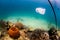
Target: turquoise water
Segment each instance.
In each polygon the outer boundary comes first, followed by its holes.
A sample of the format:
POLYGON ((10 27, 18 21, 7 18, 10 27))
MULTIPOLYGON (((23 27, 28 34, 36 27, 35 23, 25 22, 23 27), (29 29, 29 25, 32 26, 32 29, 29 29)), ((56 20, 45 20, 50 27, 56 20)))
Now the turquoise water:
POLYGON ((4 0, 2 1, 0 1, 0 19, 5 19, 3 20, 9 21, 14 23, 17 22, 18 19, 19 21, 20 22, 29 27, 36 28, 49 29, 52 25, 55 26, 56 26, 55 23, 55 17, 50 5, 49 4, 47 0, 46 1, 40 0, 28 0, 30 1, 26 0, 25 1, 23 0, 5 0, 7 1, 4 0), (46 10, 45 14, 43 15, 36 12, 36 8, 39 8, 37 7, 41 8, 45 8, 46 10))

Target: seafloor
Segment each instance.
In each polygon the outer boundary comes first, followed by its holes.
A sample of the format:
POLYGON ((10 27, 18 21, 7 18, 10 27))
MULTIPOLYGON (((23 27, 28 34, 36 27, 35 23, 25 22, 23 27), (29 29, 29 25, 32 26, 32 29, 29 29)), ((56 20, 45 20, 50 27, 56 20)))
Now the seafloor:
POLYGON ((14 23, 7 21, 0 20, 0 40, 60 40, 60 31, 53 27, 48 30, 41 29, 37 28, 39 29, 34 29, 27 27, 21 23, 19 22, 14 23))

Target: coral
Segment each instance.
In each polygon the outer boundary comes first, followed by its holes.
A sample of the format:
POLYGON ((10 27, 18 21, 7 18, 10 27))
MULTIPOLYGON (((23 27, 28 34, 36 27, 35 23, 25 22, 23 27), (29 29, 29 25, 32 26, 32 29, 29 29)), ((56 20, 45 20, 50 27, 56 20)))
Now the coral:
POLYGON ((15 39, 16 39, 20 37, 20 34, 19 29, 15 27, 11 27, 8 31, 9 36, 15 39))

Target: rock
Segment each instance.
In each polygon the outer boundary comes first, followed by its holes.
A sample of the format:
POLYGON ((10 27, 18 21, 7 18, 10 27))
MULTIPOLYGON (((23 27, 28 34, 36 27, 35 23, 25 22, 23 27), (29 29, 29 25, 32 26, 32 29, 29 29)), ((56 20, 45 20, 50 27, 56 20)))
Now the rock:
POLYGON ((0 32, 0 39, 1 37, 1 30, 0 32))
POLYGON ((23 29, 24 27, 22 23, 17 22, 16 24, 15 22, 15 26, 19 29, 23 29))
POLYGON ((60 36, 60 31, 57 31, 59 38, 60 36))
POLYGON ((49 39, 54 40, 59 40, 59 36, 57 35, 53 35, 49 37, 51 38, 49 39))
POLYGON ((21 30, 20 33, 21 37, 25 40, 29 40, 27 33, 27 30, 25 29, 21 30))
POLYGON ((34 31, 33 32, 31 36, 31 39, 29 40, 49 40, 49 34, 46 32, 39 29, 34 31))
POLYGON ((49 34, 47 32, 43 32, 40 34, 40 38, 44 40, 49 40, 49 34))
POLYGON ((48 32, 49 32, 50 39, 53 40, 59 40, 59 37, 56 29, 55 28, 51 28, 48 32))
POLYGON ((0 38, 4 37, 6 35, 6 31, 2 31, 1 29, 0 34, 0 38))
POLYGON ((57 31, 53 26, 48 32, 50 36, 53 35, 57 35, 57 31))
POLYGON ((6 35, 1 39, 6 40, 14 40, 8 36, 10 35, 6 35))
POLYGON ((4 20, 0 20, 0 23, 1 29, 7 30, 8 27, 9 29, 9 22, 7 21, 6 23, 4 20))

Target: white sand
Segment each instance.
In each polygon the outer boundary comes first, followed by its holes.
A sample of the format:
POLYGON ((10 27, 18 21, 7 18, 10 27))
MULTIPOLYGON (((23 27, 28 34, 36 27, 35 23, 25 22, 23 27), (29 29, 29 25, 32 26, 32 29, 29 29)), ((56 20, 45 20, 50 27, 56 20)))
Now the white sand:
POLYGON ((18 21, 17 20, 27 26, 34 29, 38 28, 46 30, 50 29, 48 28, 49 24, 48 26, 49 22, 47 21, 42 19, 38 19, 33 17, 9 17, 5 20, 9 20, 9 21, 14 23, 18 21))

